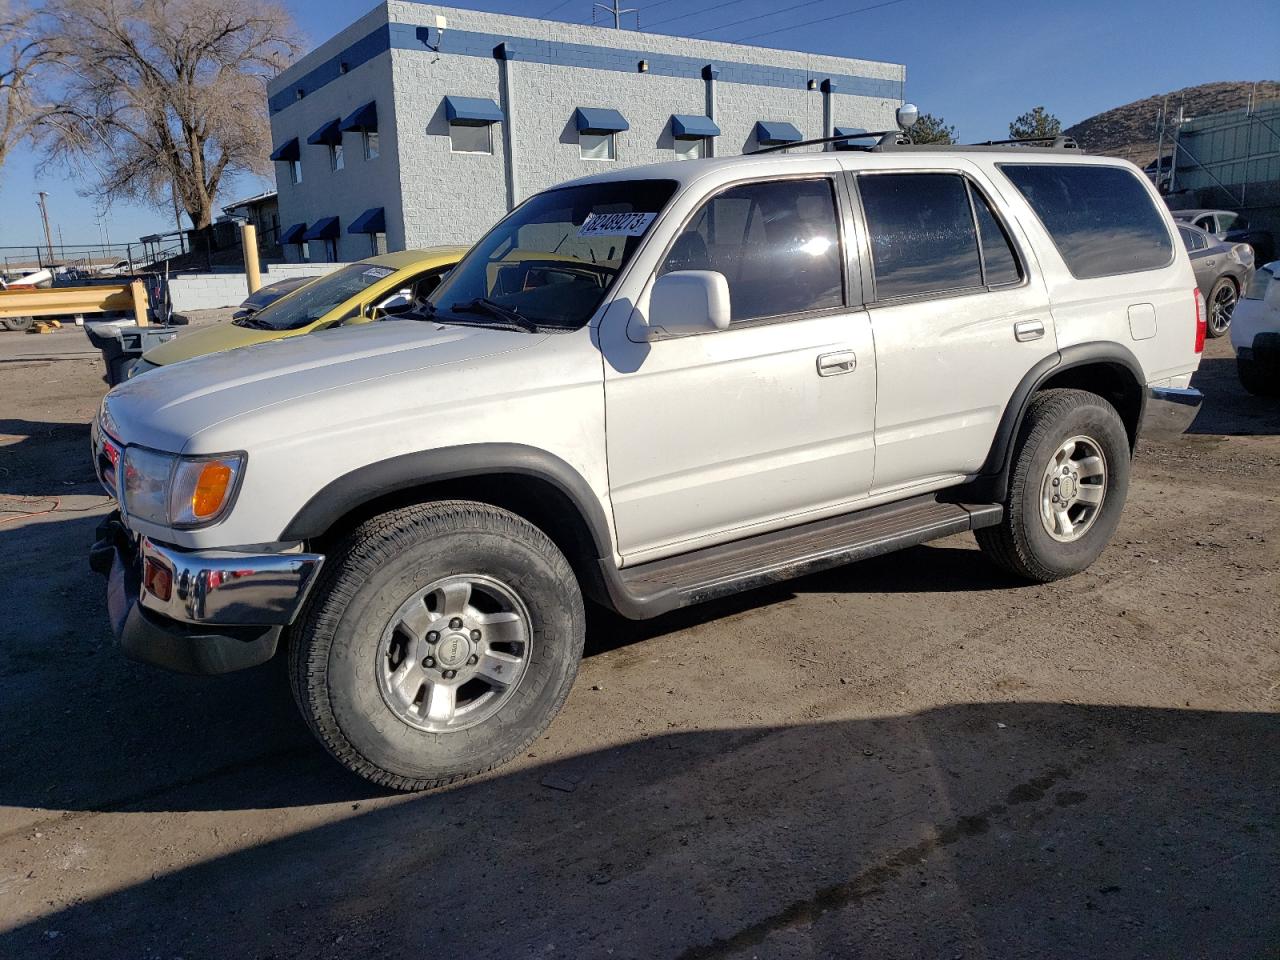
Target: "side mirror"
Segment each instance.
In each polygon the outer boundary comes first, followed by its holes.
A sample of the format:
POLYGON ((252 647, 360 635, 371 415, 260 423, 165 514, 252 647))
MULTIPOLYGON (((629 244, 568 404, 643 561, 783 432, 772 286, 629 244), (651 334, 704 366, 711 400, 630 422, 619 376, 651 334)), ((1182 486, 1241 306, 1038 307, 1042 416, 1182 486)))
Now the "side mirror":
POLYGON ((652 340, 714 332, 727 329, 730 323, 730 295, 726 278, 721 272, 704 270, 687 270, 668 273, 658 278, 653 287, 650 298, 648 323, 644 339, 652 340))
POLYGON ((377 304, 370 307, 368 313, 369 319, 376 320, 408 312, 413 307, 412 290, 405 288, 396 292, 377 304))

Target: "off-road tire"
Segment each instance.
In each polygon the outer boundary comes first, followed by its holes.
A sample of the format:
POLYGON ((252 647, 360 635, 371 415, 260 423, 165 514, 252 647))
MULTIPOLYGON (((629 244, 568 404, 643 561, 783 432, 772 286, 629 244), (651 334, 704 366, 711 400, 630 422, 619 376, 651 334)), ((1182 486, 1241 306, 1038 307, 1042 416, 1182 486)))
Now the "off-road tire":
POLYGON ((349 770, 381 786, 408 791, 442 786, 493 769, 525 750, 559 712, 575 679, 585 637, 585 616, 580 589, 566 557, 541 530, 509 511, 471 501, 439 501, 397 509, 363 522, 332 551, 290 640, 289 669, 295 698, 310 728, 327 750, 349 770), (531 641, 528 668, 514 694, 492 718, 465 729, 434 733, 408 725, 384 701, 375 674, 378 642, 394 611, 415 591, 443 576, 477 573, 497 577, 517 591, 529 613, 531 641))
POLYGON ((1048 582, 1080 573, 1102 553, 1118 525, 1124 505, 1130 473, 1131 451, 1125 426, 1112 404, 1096 394, 1072 389, 1050 389, 1034 395, 1017 439, 1002 523, 974 531, 980 548, 996 565, 1017 576, 1037 582, 1048 582), (1046 530, 1039 511, 1044 473, 1058 447, 1079 434, 1090 437, 1099 442, 1107 463, 1107 489, 1097 517, 1079 539, 1069 543, 1057 542, 1046 530))
POLYGON ((1236 358, 1237 370, 1239 380, 1248 393, 1261 397, 1280 397, 1280 366, 1260 364, 1257 360, 1236 358))

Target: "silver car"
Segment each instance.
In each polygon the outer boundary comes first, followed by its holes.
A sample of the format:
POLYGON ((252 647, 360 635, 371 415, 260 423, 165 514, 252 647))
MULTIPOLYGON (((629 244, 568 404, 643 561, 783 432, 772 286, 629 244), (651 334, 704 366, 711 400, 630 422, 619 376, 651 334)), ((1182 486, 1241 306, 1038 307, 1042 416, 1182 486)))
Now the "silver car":
POLYGON ((1254 274, 1254 251, 1248 244, 1220 240, 1200 228, 1179 222, 1178 230, 1189 254, 1199 288, 1208 306, 1207 332, 1210 337, 1221 337, 1229 330, 1232 316, 1242 291, 1248 288, 1254 274))

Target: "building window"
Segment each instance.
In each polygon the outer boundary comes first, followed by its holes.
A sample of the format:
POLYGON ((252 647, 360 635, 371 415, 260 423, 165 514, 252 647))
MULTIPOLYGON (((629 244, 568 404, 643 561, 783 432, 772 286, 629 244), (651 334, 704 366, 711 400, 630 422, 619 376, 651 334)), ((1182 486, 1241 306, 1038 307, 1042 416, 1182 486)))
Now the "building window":
POLYGON ((379 155, 379 135, 377 130, 371 130, 367 129, 362 132, 363 151, 364 159, 369 160, 376 159, 379 155))
POLYGON ((289 162, 290 180, 292 184, 300 184, 303 180, 302 166, 300 160, 294 160, 289 162))
POLYGON ((492 154, 492 125, 487 123, 482 125, 450 124, 450 131, 451 151, 457 153, 467 153, 492 154))
POLYGON ((678 138, 674 140, 675 159, 682 160, 700 159, 706 156, 706 138, 678 138))
POLYGON ((615 136, 614 132, 600 133, 579 132, 580 155, 582 159, 611 161, 616 159, 615 136))
POLYGON ((323 240, 324 256, 326 262, 338 262, 337 247, 337 242, 336 238, 331 238, 323 240))
POLYGON ((387 253, 386 233, 369 233, 371 247, 370 252, 372 256, 378 256, 387 253))
POLYGON ((343 150, 343 146, 340 142, 331 144, 329 148, 331 170, 336 172, 344 169, 345 163, 343 150))

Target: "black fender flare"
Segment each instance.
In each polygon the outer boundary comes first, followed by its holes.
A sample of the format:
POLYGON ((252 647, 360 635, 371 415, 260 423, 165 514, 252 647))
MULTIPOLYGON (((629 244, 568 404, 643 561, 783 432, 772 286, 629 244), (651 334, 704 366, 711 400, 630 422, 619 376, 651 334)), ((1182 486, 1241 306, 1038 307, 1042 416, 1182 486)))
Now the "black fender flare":
POLYGON ((343 516, 376 498, 436 482, 472 477, 512 474, 534 478, 552 485, 576 507, 589 532, 597 558, 612 557, 612 538, 603 506, 583 476, 562 459, 542 449, 515 443, 480 443, 418 451, 362 466, 329 482, 308 500, 278 537, 283 542, 299 542, 319 537, 343 516))
MULTIPOLYGON (((982 498, 1001 503, 1006 497, 1016 438, 1033 396, 1050 377, 1076 367, 1097 364, 1119 365, 1129 372, 1138 387, 1143 409, 1146 402, 1145 376, 1135 355, 1123 345, 1115 342, 1100 341, 1071 345, 1043 358, 1024 375, 1003 412, 978 482, 986 495, 982 498)), ((1144 410, 1140 408, 1138 421, 1141 425, 1144 410)))

